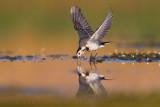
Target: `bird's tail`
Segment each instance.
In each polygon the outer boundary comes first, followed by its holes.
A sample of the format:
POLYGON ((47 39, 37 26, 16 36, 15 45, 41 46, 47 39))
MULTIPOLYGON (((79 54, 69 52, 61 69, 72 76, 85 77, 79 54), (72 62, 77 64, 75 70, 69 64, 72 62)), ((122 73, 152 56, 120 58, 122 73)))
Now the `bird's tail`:
POLYGON ((108 42, 101 42, 102 45, 108 44, 113 42, 110 41, 108 42))

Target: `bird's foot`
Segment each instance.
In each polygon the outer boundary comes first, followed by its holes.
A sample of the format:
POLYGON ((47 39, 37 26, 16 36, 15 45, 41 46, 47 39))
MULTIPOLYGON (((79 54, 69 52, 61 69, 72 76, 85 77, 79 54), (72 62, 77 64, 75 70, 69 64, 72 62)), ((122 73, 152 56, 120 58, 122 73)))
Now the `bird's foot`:
POLYGON ((96 57, 92 56, 90 56, 90 62, 96 62, 96 57))

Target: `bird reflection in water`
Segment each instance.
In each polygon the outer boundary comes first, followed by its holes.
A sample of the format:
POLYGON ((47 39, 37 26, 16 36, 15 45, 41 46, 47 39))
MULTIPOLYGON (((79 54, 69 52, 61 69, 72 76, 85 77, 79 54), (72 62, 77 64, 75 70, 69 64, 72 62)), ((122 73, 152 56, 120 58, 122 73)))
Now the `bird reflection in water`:
POLYGON ((94 62, 93 66, 94 64, 94 70, 91 63, 90 64, 90 65, 91 69, 87 71, 85 71, 83 67, 82 68, 81 64, 76 64, 78 65, 77 68, 77 73, 79 77, 79 87, 78 91, 76 95, 76 97, 80 98, 85 97, 103 97, 107 96, 107 91, 104 87, 101 82, 101 80, 110 80, 112 79, 107 79, 103 76, 105 75, 100 75, 97 70, 97 68, 94 62))

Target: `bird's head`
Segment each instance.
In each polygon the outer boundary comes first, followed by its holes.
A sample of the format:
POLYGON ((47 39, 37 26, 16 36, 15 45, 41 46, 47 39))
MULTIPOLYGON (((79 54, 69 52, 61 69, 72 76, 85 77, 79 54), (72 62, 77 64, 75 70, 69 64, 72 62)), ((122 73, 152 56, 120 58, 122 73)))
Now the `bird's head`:
POLYGON ((79 58, 85 53, 83 52, 87 49, 79 47, 77 50, 77 57, 79 58))

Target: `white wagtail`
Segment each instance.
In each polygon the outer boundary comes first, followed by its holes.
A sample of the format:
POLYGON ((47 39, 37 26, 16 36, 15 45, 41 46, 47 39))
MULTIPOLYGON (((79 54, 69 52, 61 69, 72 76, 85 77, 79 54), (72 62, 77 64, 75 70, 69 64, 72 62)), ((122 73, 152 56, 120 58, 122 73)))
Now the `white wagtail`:
POLYGON ((95 58, 97 54, 97 49, 102 48, 100 47, 104 47, 105 43, 106 44, 111 42, 102 42, 102 40, 109 31, 112 24, 113 14, 113 10, 112 10, 109 12, 107 17, 102 24, 96 31, 96 32, 93 31, 87 21, 84 17, 82 13, 81 14, 81 9, 76 6, 72 6, 71 9, 71 15, 74 25, 74 29, 77 30, 79 37, 79 48, 77 50, 77 55, 79 59, 83 54, 85 51, 89 51, 91 52, 91 56, 92 56, 92 52, 95 51, 96 51, 95 58))

